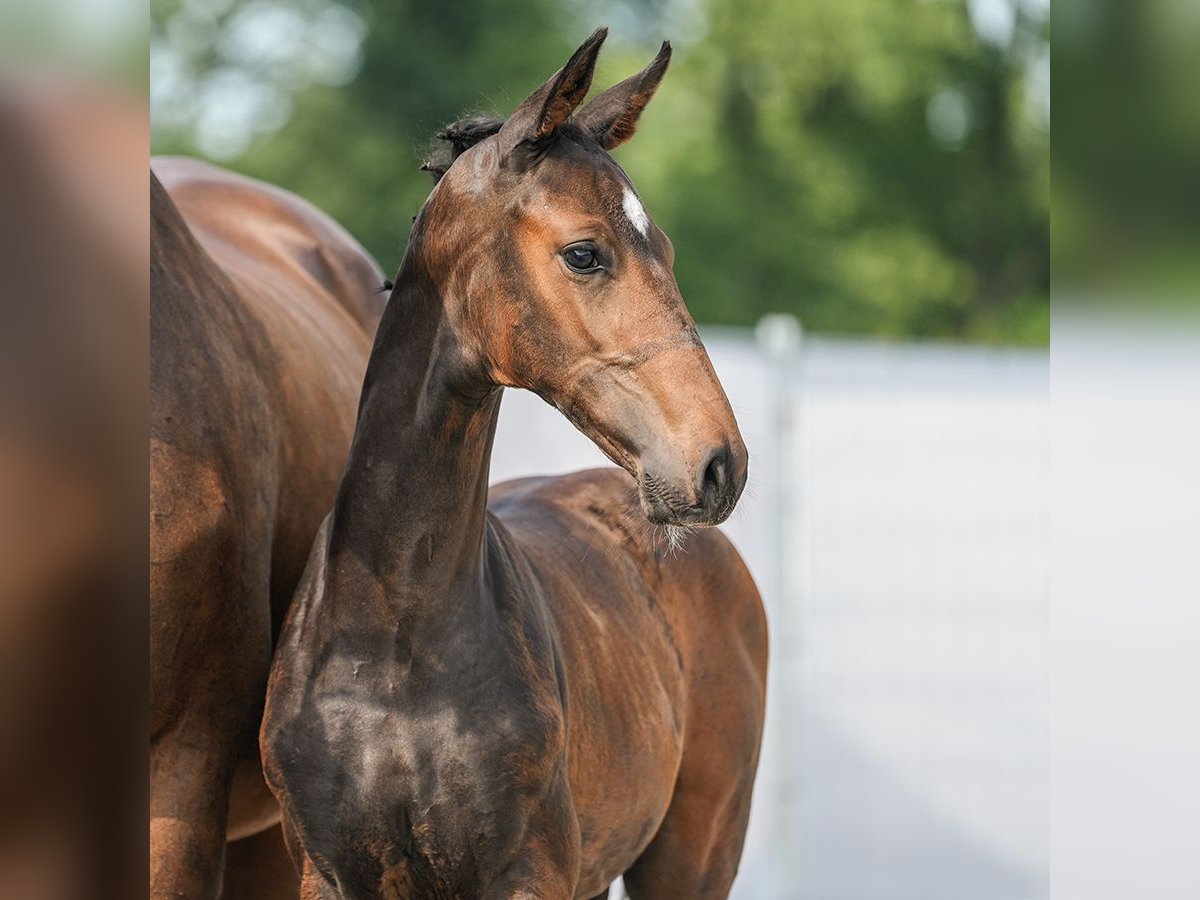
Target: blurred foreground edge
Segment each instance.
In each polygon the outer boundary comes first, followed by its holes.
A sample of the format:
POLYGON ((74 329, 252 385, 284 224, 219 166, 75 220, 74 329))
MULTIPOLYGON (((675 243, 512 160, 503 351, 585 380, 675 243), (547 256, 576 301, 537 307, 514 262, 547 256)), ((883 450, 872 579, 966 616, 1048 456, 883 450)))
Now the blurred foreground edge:
POLYGON ((25 77, 8 73, 0 78, 0 897, 135 896, 145 872, 119 842, 140 834, 135 816, 144 816, 145 743, 139 725, 145 716, 147 391, 148 345, 148 114, 144 103, 105 88, 53 76, 25 77))

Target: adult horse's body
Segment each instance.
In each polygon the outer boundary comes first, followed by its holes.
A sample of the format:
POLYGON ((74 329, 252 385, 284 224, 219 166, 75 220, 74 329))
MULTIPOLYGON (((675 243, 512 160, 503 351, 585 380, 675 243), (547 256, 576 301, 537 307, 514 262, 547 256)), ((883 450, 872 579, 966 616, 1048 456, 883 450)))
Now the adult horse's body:
POLYGON ((747 820, 764 708, 766 629, 760 597, 736 551, 715 529, 695 533, 677 556, 666 550, 659 525, 710 526, 729 515, 745 483, 746 455, 735 421, 671 275, 672 250, 607 150, 628 138, 667 66, 668 46, 646 70, 611 89, 571 117, 589 87, 602 30, 503 124, 473 121, 445 132, 460 154, 442 175, 416 222, 368 367, 352 450, 333 511, 323 526, 276 651, 261 737, 265 772, 282 806, 289 846, 302 868, 304 897, 586 897, 601 894, 619 874, 633 897, 724 897, 735 874, 747 820), (488 464, 503 385, 531 388, 559 408, 623 468, 507 483, 488 493, 488 464))
MULTIPOLYGON (((255 744, 273 641, 296 586, 314 535, 335 493, 352 433, 354 406, 381 307, 379 268, 338 225, 290 194, 191 160, 155 160, 151 188, 151 335, 150 886, 152 896, 213 897, 220 886, 225 841, 248 837, 269 844, 279 811, 263 782, 255 744)), ((244 848, 230 860, 253 858, 244 848)))
POLYGON ((147 110, 133 97, 41 68, 31 74, 6 65, 0 77, 0 452, 0 898, 128 898, 144 885, 144 870, 121 848, 122 816, 143 777, 139 758, 140 692, 145 686, 130 653, 141 653, 142 593, 145 575, 145 422, 149 277, 144 155, 149 129, 147 110))

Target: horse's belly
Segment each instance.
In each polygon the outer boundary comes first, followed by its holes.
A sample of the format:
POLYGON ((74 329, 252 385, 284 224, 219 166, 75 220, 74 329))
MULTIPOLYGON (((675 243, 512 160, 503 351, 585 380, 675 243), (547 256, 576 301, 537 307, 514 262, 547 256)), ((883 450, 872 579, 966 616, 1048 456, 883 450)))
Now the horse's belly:
POLYGON ((256 753, 253 759, 244 760, 238 765, 231 783, 226 836, 228 841, 239 840, 262 832, 278 823, 282 815, 277 802, 264 781, 261 764, 256 753))

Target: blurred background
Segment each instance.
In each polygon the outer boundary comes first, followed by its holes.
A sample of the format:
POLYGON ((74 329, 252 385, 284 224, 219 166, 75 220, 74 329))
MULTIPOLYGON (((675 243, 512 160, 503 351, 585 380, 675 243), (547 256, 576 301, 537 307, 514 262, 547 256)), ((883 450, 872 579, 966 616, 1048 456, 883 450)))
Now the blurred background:
MULTIPOLYGON (((633 141, 616 153, 677 250, 677 277, 735 409, 752 457, 750 489, 727 529, 748 560, 770 608, 774 649, 768 734, 737 897, 869 900, 1025 900, 1045 896, 1048 864, 1046 620, 1048 596, 1046 471, 1049 310, 1049 0, 809 0, 563 0, 366 3, 325 0, 151 0, 152 151, 198 155, 293 190, 331 212, 393 273, 430 182, 419 169, 438 127, 469 112, 507 113, 554 70, 598 23, 612 27, 595 83, 603 88, 642 67, 665 37, 676 47, 672 68, 633 141)), ((496 445, 492 480, 606 464, 597 450, 535 396, 509 392, 496 445)))
POLYGON ((1049 338, 1049 0, 591 0, 471 0, 376 3, 330 0, 152 0, 151 81, 153 152, 197 154, 290 189, 318 204, 352 231, 389 273, 396 271, 410 224, 431 185, 418 168, 437 128, 469 112, 507 113, 554 70, 597 24, 612 26, 596 79, 604 86, 642 68, 665 38, 676 47, 671 71, 634 141, 617 152, 657 221, 678 247, 678 278, 693 314, 701 324, 752 325, 765 313, 792 312, 811 330, 902 338, 925 337, 1005 345, 1045 346, 1049 338))
MULTIPOLYGON (((791 318, 767 318, 752 336, 735 329, 702 329, 752 457, 747 492, 725 528, 745 557, 767 601, 772 643, 767 731, 747 843, 734 897, 869 900, 1029 900, 1046 896, 1049 815, 1047 771, 1048 453, 1048 361, 1041 351, 872 341, 800 335, 791 318)), ((606 464, 598 450, 536 396, 512 391, 505 396, 492 471, 493 480, 606 464)))

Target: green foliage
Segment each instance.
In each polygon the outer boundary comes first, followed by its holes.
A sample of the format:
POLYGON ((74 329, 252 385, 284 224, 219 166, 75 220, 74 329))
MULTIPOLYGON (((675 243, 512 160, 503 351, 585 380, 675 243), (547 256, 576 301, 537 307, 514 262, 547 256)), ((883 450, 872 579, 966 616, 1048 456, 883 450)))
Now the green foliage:
MULTIPOLYGON (((1029 67, 1047 47, 1043 25, 1019 13, 1011 40, 994 47, 975 34, 962 1, 896 3, 892 0, 707 0, 678 30, 699 39, 683 45, 635 140, 617 152, 654 217, 675 242, 679 282, 699 322, 749 325, 766 312, 794 312, 813 330, 1038 344, 1048 341, 1049 128, 1029 86, 1029 67)), ((683 9, 678 3, 630 2, 587 8, 573 0, 406 2, 355 9, 366 25, 359 74, 346 84, 292 85, 286 125, 261 135, 225 164, 297 191, 324 208, 356 234, 389 271, 396 269, 412 216, 428 194, 429 178, 416 170, 436 127, 467 112, 507 112, 556 68, 594 25, 614 15, 618 21, 596 80, 603 87, 645 64, 661 36, 664 10, 683 9)), ((189 76, 198 82, 222 64, 221 28, 235 22, 238 9, 265 1, 191 0, 182 4, 158 0, 155 10, 158 40, 191 3, 222 5, 210 43, 197 50, 189 76)), ((156 112, 155 151, 190 151, 194 141, 185 124, 160 128, 156 112)), ((329 0, 286 0, 309 11, 329 0)))

